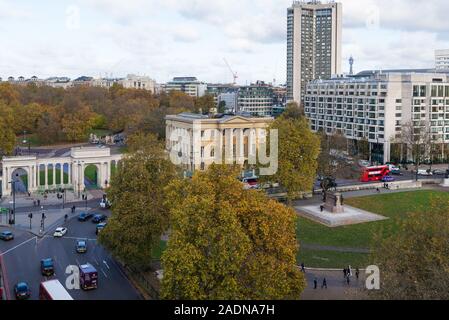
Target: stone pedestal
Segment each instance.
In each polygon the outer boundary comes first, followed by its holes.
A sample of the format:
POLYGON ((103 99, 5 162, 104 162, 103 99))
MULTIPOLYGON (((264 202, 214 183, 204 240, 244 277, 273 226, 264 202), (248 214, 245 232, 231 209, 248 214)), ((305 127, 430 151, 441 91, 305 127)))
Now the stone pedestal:
POLYGON ((324 209, 327 211, 335 214, 344 213, 344 207, 343 207, 341 199, 342 199, 342 194, 340 193, 327 193, 326 196, 326 201, 324 205, 324 209))
POLYGON ((449 189, 449 178, 445 179, 444 179, 442 184, 440 185, 443 187, 448 187, 449 189))

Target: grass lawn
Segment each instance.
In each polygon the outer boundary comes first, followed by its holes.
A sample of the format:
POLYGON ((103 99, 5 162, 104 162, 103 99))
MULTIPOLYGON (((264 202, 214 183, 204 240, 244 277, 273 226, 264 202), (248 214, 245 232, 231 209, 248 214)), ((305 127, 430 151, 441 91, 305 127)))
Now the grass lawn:
POLYGON ((23 144, 23 134, 16 136, 16 141, 17 145, 23 148, 28 148, 29 145, 28 140, 29 140, 31 148, 32 147, 37 147, 42 145, 41 141, 39 139, 36 134, 26 134, 26 138, 27 142, 26 144, 23 144))
POLYGON ((96 166, 92 165, 90 165, 86 167, 85 172, 85 176, 91 183, 96 184, 97 182, 97 170, 96 166))
POLYGON ((98 137, 106 136, 112 134, 113 132, 113 131, 105 129, 94 129, 90 131, 89 134, 92 133, 96 135, 98 137))
MULTIPOLYGON (((53 170, 51 169, 49 169, 47 174, 48 184, 48 185, 52 185, 53 183, 53 170)), ((41 171, 39 172, 40 176, 39 179, 41 187, 45 185, 45 171, 41 171)), ((55 173, 56 177, 56 184, 61 184, 61 180, 60 176, 61 170, 57 168, 56 167, 55 173)), ((63 175, 63 184, 68 182, 68 174, 64 172, 63 175)))
MULTIPOLYGON (((301 243, 336 247, 359 248, 370 248, 372 244, 373 235, 383 229, 387 235, 398 231, 395 222, 396 221, 406 218, 408 214, 415 212, 425 214, 432 198, 446 202, 449 197, 449 193, 440 191, 424 190, 420 191, 406 192, 376 195, 357 198, 346 199, 345 203, 351 206, 360 208, 371 212, 380 214, 389 218, 388 220, 364 223, 355 225, 330 228, 312 221, 303 217, 299 217, 297 223, 297 237, 301 243)), ((333 263, 338 264, 349 253, 331 252, 333 253, 323 251, 322 255, 327 255, 335 261, 330 261, 315 259, 317 262, 313 266, 320 267, 333 263)), ((304 250, 304 259, 313 262, 311 255, 307 250, 304 250)), ((351 254, 352 256, 362 258, 367 257, 367 254, 351 254)), ((298 259, 302 256, 300 252, 298 259)), ((347 257, 348 260, 354 257, 347 257)))

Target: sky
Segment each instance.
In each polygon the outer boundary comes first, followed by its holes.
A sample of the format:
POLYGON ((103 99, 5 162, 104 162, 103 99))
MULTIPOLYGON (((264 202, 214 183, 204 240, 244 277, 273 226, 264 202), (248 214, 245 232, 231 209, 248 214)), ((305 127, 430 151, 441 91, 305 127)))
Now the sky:
MULTIPOLYGON (((237 74, 239 84, 248 84, 259 80, 284 84, 286 77, 286 9, 292 4, 291 0, 71 0, 0 0, 0 77, 17 76, 46 78, 52 76, 67 76, 73 78, 83 75, 96 77, 105 76, 121 77, 127 74, 147 75, 161 83, 166 82, 177 76, 195 76, 202 81, 220 83, 232 83, 232 74, 224 62, 225 58, 237 74)), ((342 72, 350 70, 348 60, 351 55, 355 58, 354 68, 356 72, 368 69, 407 68, 426 68, 434 66, 434 49, 449 49, 449 0, 340 0, 343 5, 343 33, 342 72)))

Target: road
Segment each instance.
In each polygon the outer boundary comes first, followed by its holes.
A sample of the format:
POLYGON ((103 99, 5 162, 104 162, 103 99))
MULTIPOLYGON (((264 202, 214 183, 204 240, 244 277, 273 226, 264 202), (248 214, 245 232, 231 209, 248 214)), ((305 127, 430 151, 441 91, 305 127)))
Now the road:
MULTIPOLYGON (((127 279, 116 262, 106 250, 97 243, 95 232, 95 224, 90 221, 80 223, 75 217, 69 220, 66 225, 68 232, 63 238, 52 238, 52 233, 42 238, 38 238, 24 231, 13 230, 16 239, 8 242, 0 241, 0 249, 6 269, 6 278, 8 282, 11 299, 14 299, 14 285, 21 280, 28 283, 32 292, 31 299, 38 299, 40 282, 46 279, 40 272, 40 259, 52 257, 55 264, 55 276, 64 286, 67 278, 65 273, 66 267, 70 265, 79 265, 89 262, 98 270, 99 288, 90 291, 76 290, 69 290, 70 295, 76 300, 134 300, 141 299, 140 295, 127 279), (84 254, 78 254, 75 250, 75 243, 78 238, 88 239, 88 251, 84 254)), ((5 231, 7 227, 0 227, 0 231, 5 231)))

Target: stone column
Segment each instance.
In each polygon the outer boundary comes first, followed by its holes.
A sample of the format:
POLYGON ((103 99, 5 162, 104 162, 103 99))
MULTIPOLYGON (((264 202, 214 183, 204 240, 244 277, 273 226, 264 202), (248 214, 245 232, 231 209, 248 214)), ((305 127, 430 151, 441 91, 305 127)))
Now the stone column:
POLYGON ((223 131, 218 129, 218 130, 215 131, 216 137, 214 137, 215 141, 215 146, 214 153, 215 163, 218 164, 222 164, 223 162, 223 131))
POLYGON ((68 163, 68 183, 69 185, 72 184, 72 175, 71 177, 72 172, 71 167, 72 167, 72 163, 68 163))
POLYGON ((64 177, 63 164, 60 164, 60 184, 61 186, 64 185, 64 177))
POLYGON ((237 163, 242 165, 244 162, 244 129, 237 129, 236 144, 236 155, 237 163))
POLYGON ((233 150, 233 129, 225 129, 225 163, 228 164, 232 164, 234 163, 233 150))

